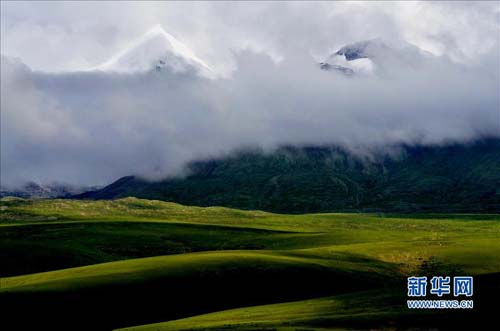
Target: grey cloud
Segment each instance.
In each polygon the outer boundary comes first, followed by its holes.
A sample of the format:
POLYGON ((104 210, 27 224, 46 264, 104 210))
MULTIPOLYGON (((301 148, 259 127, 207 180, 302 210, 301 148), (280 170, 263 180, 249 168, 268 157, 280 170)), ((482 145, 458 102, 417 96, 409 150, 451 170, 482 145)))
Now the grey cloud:
MULTIPOLYGON (((349 77, 320 70, 307 55, 291 57, 277 64, 265 55, 243 52, 237 56, 239 70, 229 79, 212 80, 202 79, 193 73, 151 72, 137 75, 90 73, 50 74, 30 71, 25 67, 4 61, 2 67, 10 68, 2 76, 2 180, 6 182, 34 177, 43 182, 56 180, 65 182, 94 184, 105 183, 123 175, 137 174, 155 178, 179 173, 186 162, 196 159, 226 153, 241 146, 259 146, 270 148, 283 144, 316 144, 337 143, 353 149, 367 149, 400 143, 417 143, 434 144, 449 141, 464 141, 483 135, 498 135, 498 74, 491 74, 491 67, 469 67, 455 64, 445 59, 433 59, 414 68, 398 68, 375 77, 349 77)), ((485 65, 498 65, 485 60, 485 65)))
MULTIPOLYGON (((492 34, 495 23, 475 26, 451 25, 449 16, 444 22, 429 24, 429 31, 423 31, 418 22, 408 21, 409 27, 401 29, 401 22, 408 14, 392 15, 388 6, 364 4, 334 6, 326 2, 311 6, 305 3, 240 5, 232 4, 152 4, 142 13, 140 4, 124 4, 120 7, 121 19, 110 17, 114 5, 106 4, 99 8, 100 14, 85 23, 85 18, 96 12, 96 7, 79 4, 69 11, 52 2, 41 12, 2 3, 2 53, 19 56, 30 66, 2 56, 1 85, 1 185, 15 185, 27 180, 91 185, 108 183, 121 176, 135 174, 153 178, 182 174, 185 163, 196 159, 225 154, 243 146, 259 146, 269 150, 281 144, 340 144, 356 151, 368 151, 401 143, 439 144, 450 141, 466 141, 488 135, 500 136, 499 99, 500 80, 498 40, 492 34), (32 70, 58 67, 72 68, 73 63, 99 64, 127 42, 162 20, 169 20, 168 26, 177 26, 176 36, 182 36, 200 54, 228 74, 217 80, 202 79, 194 73, 152 72, 132 75, 91 72, 52 72, 32 70), (444 40, 451 53, 461 49, 463 62, 444 56, 417 58, 403 63, 390 59, 381 64, 376 75, 348 77, 319 69, 310 52, 323 52, 324 58, 343 44, 377 36, 392 40, 414 35, 415 39, 434 34, 433 40, 444 40), (31 30, 41 41, 30 46, 14 42, 16 35, 29 45, 31 30), (481 30, 484 48, 468 50, 467 45, 477 45, 481 30), (63 53, 51 60, 47 55, 57 49, 63 53), (24 56, 29 49, 37 51, 38 60, 35 55, 24 56), (75 43, 66 50, 63 46, 69 42, 75 43), (53 42, 45 48, 40 43, 53 42)), ((495 8, 482 3, 476 14, 489 19, 495 8)), ((429 7, 434 19, 441 12, 429 7)))

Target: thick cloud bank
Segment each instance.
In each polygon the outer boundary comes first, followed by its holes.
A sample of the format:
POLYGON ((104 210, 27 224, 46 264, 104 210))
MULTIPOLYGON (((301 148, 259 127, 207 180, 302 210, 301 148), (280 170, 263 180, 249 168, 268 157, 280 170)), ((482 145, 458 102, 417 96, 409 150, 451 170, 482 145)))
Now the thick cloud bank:
POLYGON ((243 146, 273 147, 282 144, 315 144, 336 143, 355 149, 363 149, 398 143, 440 143, 448 141, 466 141, 482 135, 495 135, 499 133, 498 110, 498 74, 491 70, 498 65, 493 58, 485 58, 480 66, 472 67, 454 64, 445 59, 434 59, 408 67, 390 67, 383 75, 352 77, 320 69, 305 57, 290 58, 277 64, 266 56, 245 53, 238 56, 239 69, 231 79, 211 80, 201 78, 193 73, 151 72, 140 74, 83 73, 49 74, 30 71, 26 66, 4 58, 2 62, 2 172, 5 182, 34 179, 44 182, 55 180, 82 183, 103 183, 123 175, 138 174, 157 177, 177 173, 186 161, 215 155, 243 146))
POLYGON ((284 144, 339 144, 361 153, 402 143, 439 144, 452 141, 465 142, 484 136, 500 136, 499 88, 499 41, 485 36, 490 44, 467 61, 456 60, 457 46, 450 46, 454 54, 432 55, 421 52, 402 57, 397 54, 374 59, 375 71, 348 76, 339 72, 321 70, 311 56, 310 47, 280 47, 279 62, 275 56, 249 50, 234 52, 231 72, 216 79, 205 79, 193 72, 172 72, 167 69, 133 74, 122 73, 73 71, 56 73, 36 71, 12 57, 1 56, 1 185, 17 185, 29 179, 47 183, 55 181, 76 184, 104 184, 124 175, 136 174, 154 178, 181 174, 184 164, 192 160, 220 155, 241 147, 256 146, 271 148, 284 144))

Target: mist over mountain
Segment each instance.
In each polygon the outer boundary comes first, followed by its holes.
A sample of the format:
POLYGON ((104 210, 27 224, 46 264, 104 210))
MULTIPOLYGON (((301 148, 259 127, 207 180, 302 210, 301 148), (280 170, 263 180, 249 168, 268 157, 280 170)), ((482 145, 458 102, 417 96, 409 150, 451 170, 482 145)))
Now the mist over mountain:
POLYGON ((131 196, 141 198, 171 201, 189 205, 208 206, 223 206, 247 209, 255 209, 286 213, 326 212, 332 211, 397 212, 500 212, 500 139, 483 139, 471 144, 452 144, 444 146, 400 146, 397 154, 378 153, 375 157, 365 157, 353 154, 342 148, 331 146, 298 148, 294 147, 283 147, 271 153, 254 150, 240 151, 224 158, 193 162, 189 164, 189 172, 185 177, 154 181, 149 181, 131 176, 124 177, 101 189, 73 196, 79 199, 113 199, 131 196))
POLYGON ((100 189, 102 187, 96 186, 75 186, 71 185, 54 183, 46 185, 33 182, 26 182, 28 183, 13 188, 3 187, 0 190, 0 198, 5 197, 36 198, 34 199, 51 198, 68 198, 73 196, 79 194, 100 189))
MULTIPOLYGON (((2 54, 1 89, 1 150, 1 178, 3 187, 19 187, 30 181, 45 184, 60 182, 80 186, 105 185, 121 177, 132 175, 148 179, 159 180, 188 173, 186 165, 193 161, 224 157, 241 148, 255 147, 271 153, 282 146, 337 146, 357 156, 368 157, 397 152, 402 145, 439 147, 453 143, 466 144, 483 138, 500 136, 499 107, 499 40, 492 39, 490 26, 479 24, 466 33, 468 40, 482 32, 482 44, 464 50, 460 62, 457 50, 464 41, 454 34, 456 44, 440 41, 441 52, 433 54, 389 31, 393 18, 374 12, 389 22, 382 23, 381 38, 362 38, 354 33, 325 35, 323 29, 309 30, 307 35, 319 39, 310 47, 300 42, 304 35, 300 33, 287 36, 288 44, 276 39, 280 54, 257 47, 239 47, 232 51, 230 74, 195 52, 181 35, 170 33, 161 25, 150 24, 141 37, 133 37, 108 58, 77 70, 55 71, 35 70, 22 59, 2 54), (311 56, 311 49, 323 49, 324 57, 311 56)), ((6 26, 6 50, 19 50, 8 32, 24 34, 6 26)), ((213 40, 219 34, 213 34, 202 40, 213 40)), ((214 43, 212 49, 222 49, 221 45, 214 43)), ((357 15, 355 11, 349 14, 352 21, 357 15)), ((256 36, 248 31, 248 38, 256 36)), ((290 27, 285 21, 281 27, 290 27)))

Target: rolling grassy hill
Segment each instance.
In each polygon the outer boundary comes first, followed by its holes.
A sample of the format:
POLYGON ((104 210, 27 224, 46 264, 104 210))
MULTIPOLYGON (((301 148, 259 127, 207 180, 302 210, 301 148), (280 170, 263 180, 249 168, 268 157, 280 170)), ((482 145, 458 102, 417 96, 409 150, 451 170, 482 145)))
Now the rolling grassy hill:
POLYGON ((490 138, 467 144, 451 144, 440 146, 394 146, 395 152, 390 154, 374 152, 369 155, 356 155, 338 147, 283 147, 273 152, 244 151, 222 158, 190 163, 189 176, 152 182, 133 176, 124 177, 102 189, 74 196, 79 199, 112 199, 132 196, 140 198, 171 201, 189 205, 206 206, 218 205, 236 208, 264 210, 283 213, 298 213, 335 211, 396 212, 500 212, 500 138, 490 138))
POLYGON ((1 265, 0 294, 1 322, 5 329, 108 330, 125 327, 140 330, 286 330, 443 329, 465 329, 476 328, 494 317, 495 301, 500 293, 500 216, 493 214, 366 214, 346 213, 286 215, 255 211, 244 211, 218 207, 188 207, 173 203, 129 198, 110 201, 36 200, 5 198, 0 200, 0 261, 1 265), (414 312, 406 308, 406 278, 410 275, 475 275, 475 310, 458 312, 448 311, 414 312))

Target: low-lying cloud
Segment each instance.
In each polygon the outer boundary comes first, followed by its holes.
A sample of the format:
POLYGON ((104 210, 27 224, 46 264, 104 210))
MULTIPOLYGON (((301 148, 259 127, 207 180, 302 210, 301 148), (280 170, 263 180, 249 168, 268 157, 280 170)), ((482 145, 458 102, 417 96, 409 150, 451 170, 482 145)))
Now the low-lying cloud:
POLYGON ((377 74, 347 76, 335 71, 321 71, 311 56, 310 49, 297 47, 280 47, 280 61, 259 51, 241 50, 233 54, 234 67, 228 75, 218 79, 204 79, 192 72, 176 73, 166 70, 135 74, 125 74, 94 72, 66 72, 56 73, 35 71, 18 60, 2 56, 1 70, 1 185, 16 185, 32 179, 46 184, 54 181, 75 184, 105 184, 122 176, 133 174, 154 178, 181 174, 186 162, 221 155, 242 147, 255 146, 271 149, 283 144, 303 145, 338 144, 357 152, 363 152, 399 144, 436 144, 471 141, 481 136, 500 136, 500 86, 499 47, 498 43, 488 47, 487 51, 474 53, 474 61, 457 61, 448 55, 419 57, 410 62, 388 59, 379 64, 377 74))

